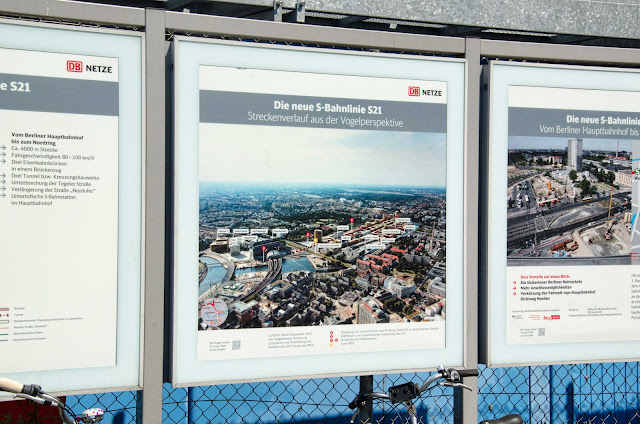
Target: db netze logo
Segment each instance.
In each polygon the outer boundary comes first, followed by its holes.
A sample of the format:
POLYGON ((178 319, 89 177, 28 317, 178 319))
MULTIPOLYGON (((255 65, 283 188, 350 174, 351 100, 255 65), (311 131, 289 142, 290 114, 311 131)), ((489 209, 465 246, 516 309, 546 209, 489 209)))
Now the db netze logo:
POLYGON ((83 70, 83 65, 81 61, 76 61, 68 60, 67 63, 67 71, 70 72, 82 72, 83 70))
POLYGON ((420 87, 413 86, 409 86, 408 89, 408 95, 411 96, 419 96, 421 95, 421 91, 420 87))

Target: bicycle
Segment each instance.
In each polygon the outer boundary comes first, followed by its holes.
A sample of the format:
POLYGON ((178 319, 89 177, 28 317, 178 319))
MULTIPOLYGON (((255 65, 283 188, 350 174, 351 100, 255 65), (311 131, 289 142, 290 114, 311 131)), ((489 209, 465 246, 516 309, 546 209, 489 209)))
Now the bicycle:
MULTIPOLYGON (((443 379, 436 385, 454 387, 458 387, 468 390, 473 390, 472 388, 462 383, 462 378, 467 377, 478 376, 480 372, 476 369, 462 370, 456 370, 452 368, 446 369, 442 365, 437 368, 437 372, 429 377, 422 385, 410 382, 390 387, 387 393, 373 392, 358 393, 352 402, 349 403, 349 408, 355 411, 350 421, 351 424, 354 424, 359 414, 361 409, 367 406, 374 400, 390 401, 393 404, 405 403, 404 404, 411 419, 411 424, 417 424, 417 411, 415 406, 412 401, 419 397, 425 392, 432 390, 435 386, 437 381, 443 379)), ((510 414, 494 420, 485 420, 479 424, 522 424, 524 420, 517 414, 510 414)))
POLYGON ((61 419, 64 424, 90 423, 96 423, 102 420, 105 412, 99 408, 94 408, 86 410, 79 416, 72 419, 69 415, 73 416, 74 412, 59 399, 44 392, 40 386, 33 384, 27 385, 8 379, 0 377, 0 391, 2 391, 14 394, 14 398, 21 398, 29 400, 42 405, 57 407, 61 419))

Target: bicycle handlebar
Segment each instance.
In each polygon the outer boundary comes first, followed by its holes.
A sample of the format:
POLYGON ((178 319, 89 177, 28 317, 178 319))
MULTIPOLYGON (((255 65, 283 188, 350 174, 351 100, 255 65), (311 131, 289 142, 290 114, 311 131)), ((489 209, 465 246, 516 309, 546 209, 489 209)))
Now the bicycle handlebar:
POLYGON ((16 381, 6 378, 0 377, 0 391, 5 391, 10 393, 19 394, 24 394, 32 396, 36 396, 42 393, 41 387, 37 385, 25 385, 16 381))
POLYGON ((418 397, 423 392, 428 389, 437 381, 442 379, 446 380, 443 384, 455 387, 462 387, 471 390, 469 386, 462 384, 461 378, 466 377, 479 376, 479 369, 465 369, 457 370, 453 368, 446 369, 442 366, 438 366, 437 372, 428 377, 421 386, 410 382, 397 386, 391 387, 388 394, 384 393, 359 393, 353 401, 349 405, 349 409, 358 409, 365 405, 367 401, 375 399, 390 400, 393 402, 398 402, 418 397))
POLYGON ((477 369, 464 369, 462 370, 456 370, 460 376, 461 378, 468 377, 475 377, 479 376, 479 370, 477 369))
POLYGON ((457 370, 452 368, 446 369, 444 367, 440 366, 437 371, 437 373, 429 377, 423 384, 419 386, 418 393, 421 393, 427 389, 436 381, 440 379, 445 379, 449 383, 455 384, 457 386, 461 386, 470 390, 467 386, 462 385, 460 378, 466 377, 477 376, 479 375, 479 371, 476 369, 465 369, 457 370))
POLYGON ((22 393, 24 386, 23 384, 13 380, 1 377, 0 378, 0 391, 3 391, 16 394, 18 393, 22 393))
POLYGON ((363 393, 358 393, 355 399, 349 404, 349 408, 355 411, 350 421, 351 424, 354 423, 360 410, 375 399, 388 400, 392 403, 404 403, 411 418, 411 423, 417 423, 416 411, 411 400, 418 398, 424 392, 431 389, 434 384, 439 380, 443 380, 439 384, 445 386, 462 388, 469 390, 474 390, 470 386, 463 384, 462 378, 467 377, 475 377, 479 375, 478 369, 465 369, 457 370, 453 368, 445 369, 444 366, 439 366, 436 372, 431 375, 420 385, 410 382, 394 386, 389 388, 388 394, 371 392, 363 393))
POLYGON ((0 390, 14 394, 14 398, 20 398, 30 400, 38 404, 52 406, 58 408, 60 417, 63 423, 68 424, 76 424, 76 422, 91 423, 95 423, 101 420, 104 413, 103 409, 97 408, 84 411, 81 416, 75 419, 69 416, 67 411, 73 415, 73 411, 67 408, 61 400, 44 392, 39 385, 33 384, 27 385, 6 378, 0 377, 0 390))

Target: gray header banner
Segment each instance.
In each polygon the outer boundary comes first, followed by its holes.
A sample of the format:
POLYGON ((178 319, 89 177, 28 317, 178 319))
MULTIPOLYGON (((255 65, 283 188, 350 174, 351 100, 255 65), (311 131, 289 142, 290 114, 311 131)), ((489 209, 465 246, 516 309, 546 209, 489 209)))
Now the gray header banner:
POLYGON ((118 116, 119 112, 119 91, 117 82, 93 81, 23 75, 0 74, 0 109, 10 110, 60 113, 118 116))
POLYGON ((248 93, 200 90, 200 123, 211 123, 323 128, 445 133, 446 133, 447 104, 366 100, 248 93))
POLYGON ((587 138, 615 139, 640 139, 640 113, 627 112, 595 111, 527 108, 509 107, 508 136, 515 136, 587 138))

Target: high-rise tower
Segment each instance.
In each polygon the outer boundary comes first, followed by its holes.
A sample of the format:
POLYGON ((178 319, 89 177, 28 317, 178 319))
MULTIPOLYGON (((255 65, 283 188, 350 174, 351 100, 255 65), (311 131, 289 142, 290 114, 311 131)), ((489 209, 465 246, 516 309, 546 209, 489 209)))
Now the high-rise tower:
POLYGON ((568 156, 567 160, 568 166, 574 169, 579 172, 582 171, 582 158, 583 156, 582 151, 583 139, 579 138, 574 139, 568 139, 568 156))

